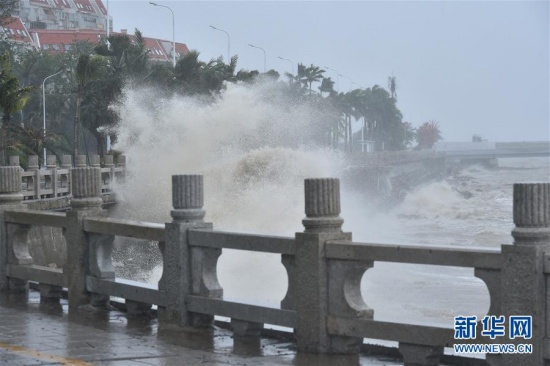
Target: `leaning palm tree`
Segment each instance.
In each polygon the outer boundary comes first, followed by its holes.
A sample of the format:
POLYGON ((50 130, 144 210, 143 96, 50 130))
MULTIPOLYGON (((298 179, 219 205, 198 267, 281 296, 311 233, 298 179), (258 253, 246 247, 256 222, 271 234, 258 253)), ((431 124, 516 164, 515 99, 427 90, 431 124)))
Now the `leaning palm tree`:
POLYGON ((321 94, 321 96, 323 92, 328 92, 326 93, 330 94, 334 92, 334 86, 335 82, 330 79, 332 78, 329 77, 327 78, 323 78, 319 87, 321 94))
POLYGON ((317 82, 323 79, 323 75, 325 70, 318 68, 320 67, 312 65, 306 68, 305 69, 303 65, 299 64, 298 67, 299 75, 301 79, 304 84, 309 86, 309 93, 311 96, 312 90, 312 83, 317 82), (302 75, 300 75, 300 66, 302 66, 302 75))
POLYGON ((76 91, 76 107, 74 121, 73 148, 73 161, 76 161, 76 157, 80 151, 79 146, 80 120, 81 106, 85 91, 91 82, 100 78, 106 69, 106 66, 104 60, 101 56, 80 55, 76 68, 75 77, 77 86, 76 91))
POLYGON ((34 91, 35 87, 31 86, 20 87, 18 79, 13 75, 11 67, 10 55, 7 51, 4 55, 0 56, 0 108, 2 111, 2 126, 0 129, 0 165, 6 165, 7 145, 9 134, 9 129, 11 122, 11 118, 13 114, 22 110, 29 100, 30 94, 34 91))

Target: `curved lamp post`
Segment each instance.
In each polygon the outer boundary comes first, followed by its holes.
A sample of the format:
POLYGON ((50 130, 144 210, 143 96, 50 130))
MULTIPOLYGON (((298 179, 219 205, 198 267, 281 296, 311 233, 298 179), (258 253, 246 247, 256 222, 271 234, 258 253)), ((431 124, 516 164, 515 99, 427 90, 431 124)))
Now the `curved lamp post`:
POLYGON ((222 29, 217 28, 211 25, 210 26, 211 28, 215 30, 217 30, 223 32, 227 35, 228 41, 227 61, 228 65, 230 61, 230 37, 227 31, 226 31, 222 29))
POLYGON ((45 145, 46 135, 46 114, 45 93, 45 83, 48 79, 57 75, 63 72, 65 70, 63 69, 62 69, 57 72, 51 75, 46 77, 43 81, 42 85, 43 113, 43 135, 44 139, 43 156, 43 166, 47 165, 46 164, 46 149, 45 145))
POLYGON ((351 86, 352 82, 350 78, 344 75, 340 74, 337 75, 345 78, 349 80, 350 84, 349 90, 350 92, 352 87, 351 86))
POLYGON ((338 71, 329 67, 325 66, 322 66, 325 68, 329 70, 333 71, 337 74, 336 78, 337 78, 336 84, 337 88, 337 92, 339 92, 339 77, 340 75, 338 71))
POLYGON ((170 7, 163 5, 158 4, 153 2, 149 2, 150 4, 155 6, 162 7, 169 9, 172 14, 172 18, 173 38, 172 42, 173 44, 172 56, 173 60, 173 66, 175 69, 176 63, 176 56, 175 37, 175 22, 174 13, 172 9, 170 7))
POLYGON ((279 59, 286 61, 291 63, 291 68, 292 66, 291 73, 292 73, 294 69, 294 64, 291 60, 278 56, 279 59))
POLYGON ((247 44, 251 47, 259 49, 263 51, 264 55, 264 74, 266 71, 266 51, 262 48, 251 44, 247 44))

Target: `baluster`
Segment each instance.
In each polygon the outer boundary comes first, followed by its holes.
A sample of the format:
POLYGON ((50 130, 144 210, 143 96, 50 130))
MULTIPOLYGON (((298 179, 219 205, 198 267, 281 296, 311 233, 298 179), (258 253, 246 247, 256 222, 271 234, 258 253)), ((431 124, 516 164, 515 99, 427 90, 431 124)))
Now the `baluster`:
MULTIPOLYGON (((90 236, 83 231, 83 221, 86 217, 95 216, 104 216, 104 211, 102 210, 101 187, 101 173, 99 168, 77 166, 71 170, 72 191, 73 197, 71 201, 71 209, 67 214, 67 222, 68 224, 66 232, 67 250, 67 262, 64 269, 67 274, 69 294, 69 307, 70 309, 91 303, 91 297, 86 288, 86 277, 90 272, 90 236)), ((77 164, 82 162, 81 156, 77 156, 77 164)))
MULTIPOLYGON (((105 155, 104 158, 104 166, 109 169, 109 173, 104 173, 109 175, 108 176, 108 191, 112 191, 113 188, 112 183, 114 179, 115 172, 114 171, 115 167, 113 157, 113 155, 105 155)), ((103 182, 105 183, 105 179, 102 175, 103 182)))
POLYGON ((28 157, 28 166, 27 171, 31 171, 34 173, 32 177, 32 181, 34 194, 33 197, 35 199, 40 199, 41 189, 40 185, 41 185, 40 173, 39 166, 39 157, 36 155, 32 155, 28 157))
MULTIPOLYGON (((550 329, 550 314, 547 313, 550 302, 550 292, 547 288, 544 263, 546 256, 550 255, 550 183, 534 183, 532 184, 515 184, 513 194, 514 198, 513 215, 515 226, 512 232, 514 239, 514 245, 502 245, 503 265, 502 271, 503 275, 503 296, 502 311, 508 321, 510 316, 532 316, 532 338, 527 340, 521 337, 513 339, 506 339, 506 343, 524 343, 532 344, 534 351, 530 354, 502 354, 502 365, 509 366, 545 365, 544 348, 550 341, 548 336, 550 329)), ((507 323, 507 331, 511 331, 512 324, 507 323)))
POLYGON ((7 268, 9 264, 18 264, 23 265, 32 264, 32 258, 29 253, 28 246, 28 233, 31 226, 25 225, 5 224, 5 211, 12 209, 24 209, 27 207, 21 204, 23 197, 21 193, 21 171, 19 166, 2 166, 0 169, 0 290, 8 290, 14 292, 26 291, 28 287, 27 282, 22 280, 9 278, 7 276, 7 268))
POLYGON ((295 282, 295 288, 301 289, 294 294, 298 316, 296 334, 298 350, 308 352, 318 353, 345 352, 357 352, 356 341, 344 342, 342 337, 329 335, 327 331, 327 320, 329 304, 329 272, 325 255, 325 243, 330 240, 351 240, 351 234, 342 232, 343 219, 339 217, 340 211, 340 199, 339 180, 334 178, 325 178, 321 179, 305 179, 305 207, 306 217, 302 222, 305 229, 304 233, 296 233, 295 282))
POLYGON ((221 298, 224 292, 219 285, 216 274, 217 259, 221 253, 221 249, 211 248, 189 247, 187 236, 189 229, 212 229, 212 224, 203 222, 205 213, 203 209, 203 177, 199 175, 174 175, 172 179, 172 199, 173 209, 170 214, 174 220, 170 223, 166 223, 166 241, 164 247, 163 261, 164 265, 162 278, 159 282, 159 289, 165 294, 168 305, 164 308, 159 308, 159 319, 165 323, 175 323, 182 326, 189 325, 199 326, 212 324, 213 316, 193 313, 187 311, 186 300, 189 295, 197 295, 214 298, 221 298))
POLYGON ((46 176, 45 179, 46 185, 46 189, 48 180, 53 193, 52 195, 54 198, 57 197, 57 157, 54 155, 48 155, 47 158, 47 169, 51 171, 51 176, 46 176))
POLYGON ((70 155, 64 155, 63 154, 61 167, 65 170, 68 170, 68 174, 63 174, 60 178, 61 186, 65 187, 63 188, 68 188, 66 194, 71 196, 72 192, 72 188, 71 179, 70 169, 72 169, 72 156, 70 155))

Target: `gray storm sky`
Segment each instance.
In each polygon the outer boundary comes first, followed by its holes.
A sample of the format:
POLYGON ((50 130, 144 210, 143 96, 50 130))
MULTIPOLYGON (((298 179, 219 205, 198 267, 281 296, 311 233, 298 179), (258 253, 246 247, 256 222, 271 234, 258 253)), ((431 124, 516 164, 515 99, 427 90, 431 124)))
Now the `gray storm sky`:
MULTIPOLYGON (((174 10, 176 40, 200 52, 202 61, 227 55, 227 35, 208 26, 212 25, 230 33, 231 55, 239 55, 238 68, 263 70, 264 55, 261 50, 249 47, 248 43, 264 48, 267 54, 267 69, 275 69, 282 75, 291 70, 291 64, 276 57, 291 59, 295 66, 300 62, 334 69, 347 77, 339 77, 339 91, 349 91, 351 81, 364 87, 378 85, 387 88, 387 78, 393 74, 397 80, 398 106, 406 120, 417 126, 428 120, 439 121, 444 139, 448 141, 469 141, 473 133, 491 141, 538 141, 550 139, 549 50, 549 1, 447 1, 435 2, 413 1, 354 1, 350 2, 282 1, 237 2, 233 1, 156 1, 174 10)), ((114 31, 140 29, 145 36, 172 40, 172 18, 168 9, 153 6, 147 1, 109 0, 114 31)), ((336 81, 336 73, 328 69, 325 75, 336 81)))

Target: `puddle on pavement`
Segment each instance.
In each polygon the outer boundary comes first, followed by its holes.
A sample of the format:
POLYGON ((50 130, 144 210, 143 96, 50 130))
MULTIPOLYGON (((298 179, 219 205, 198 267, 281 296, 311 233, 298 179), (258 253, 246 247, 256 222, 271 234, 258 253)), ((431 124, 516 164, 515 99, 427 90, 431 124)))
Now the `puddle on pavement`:
MULTIPOLYGON (((231 330, 215 326, 208 328, 182 328, 171 325, 159 324, 157 317, 128 317, 126 313, 115 309, 95 311, 80 311, 68 313, 67 299, 41 301, 39 293, 31 290, 28 294, 0 294, 0 305, 28 312, 52 316, 68 320, 73 323, 107 331, 112 339, 118 339, 121 344, 132 343, 133 337, 154 338, 162 344, 167 344, 229 356, 233 355, 244 357, 277 356, 280 361, 286 364, 299 365, 315 365, 324 366, 345 364, 346 365, 400 365, 399 360, 378 358, 374 360, 363 355, 359 356, 296 354, 296 346, 290 334, 288 338, 282 337, 234 337, 231 330)), ((60 327, 64 322, 59 322, 60 327)))

